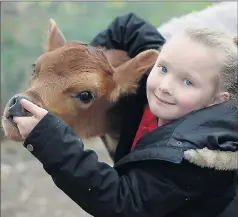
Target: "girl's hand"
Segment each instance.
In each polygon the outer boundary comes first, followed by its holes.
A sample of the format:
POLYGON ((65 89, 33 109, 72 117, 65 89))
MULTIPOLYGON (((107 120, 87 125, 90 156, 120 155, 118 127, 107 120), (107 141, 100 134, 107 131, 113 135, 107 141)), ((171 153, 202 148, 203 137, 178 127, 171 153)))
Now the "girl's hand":
POLYGON ((42 108, 41 108, 29 101, 24 99, 23 98, 20 102, 25 109, 31 113, 32 113, 33 116, 23 117, 16 117, 18 116, 13 117, 14 122, 16 123, 20 133, 23 139, 24 139, 29 135, 32 130, 39 122, 48 112, 48 111, 42 108))

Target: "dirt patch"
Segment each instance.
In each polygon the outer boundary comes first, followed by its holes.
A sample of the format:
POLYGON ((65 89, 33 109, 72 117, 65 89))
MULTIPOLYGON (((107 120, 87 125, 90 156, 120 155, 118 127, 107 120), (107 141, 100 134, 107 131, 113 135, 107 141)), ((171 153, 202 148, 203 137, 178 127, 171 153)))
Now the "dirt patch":
MULTIPOLYGON (((44 170, 40 162, 36 159, 23 147, 21 143, 17 143, 6 141, 1 143, 1 216, 4 217, 88 217, 92 216, 85 212, 66 195, 59 189, 55 186, 51 178, 44 170)), ((95 150, 99 156, 99 160, 106 162, 112 165, 112 163, 101 141, 97 138, 85 142, 86 147, 95 150)))

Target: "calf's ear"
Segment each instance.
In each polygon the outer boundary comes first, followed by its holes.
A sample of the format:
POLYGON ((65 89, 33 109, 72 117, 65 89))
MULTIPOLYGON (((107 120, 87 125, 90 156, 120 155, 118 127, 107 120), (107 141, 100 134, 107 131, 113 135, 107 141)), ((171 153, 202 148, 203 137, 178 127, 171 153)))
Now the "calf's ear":
POLYGON ((148 69, 152 67, 155 63, 158 57, 159 53, 157 50, 151 49, 143 52, 142 52, 136 56, 118 67, 114 69, 113 78, 115 86, 113 90, 110 95, 110 101, 115 101, 122 95, 135 93, 139 81, 148 69))
POLYGON ((44 49, 46 53, 47 52, 54 50, 62 46, 66 43, 66 41, 63 34, 57 26, 55 21, 52 19, 49 20, 48 31, 48 35, 46 44, 44 49))

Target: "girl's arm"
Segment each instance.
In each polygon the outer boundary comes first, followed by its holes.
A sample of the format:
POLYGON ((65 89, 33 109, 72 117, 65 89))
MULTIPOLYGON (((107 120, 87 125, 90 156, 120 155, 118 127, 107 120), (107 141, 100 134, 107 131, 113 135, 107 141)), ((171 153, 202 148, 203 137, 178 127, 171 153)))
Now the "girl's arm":
MULTIPOLYGON (((96 217, 129 217, 133 216, 140 217, 162 217, 186 203, 186 198, 190 189, 185 188, 185 190, 180 189, 170 178, 163 174, 163 170, 167 172, 177 168, 177 165, 173 166, 173 164, 169 163, 169 169, 159 164, 160 161, 153 161, 146 163, 142 162, 128 169, 130 165, 125 166, 121 173, 125 174, 119 174, 117 170, 105 163, 98 161, 98 157, 94 151, 84 149, 84 144, 66 123, 61 119, 51 113, 47 113, 36 126, 25 140, 24 145, 42 164, 45 170, 52 178, 57 187, 58 187, 87 212, 96 217)), ((196 183, 194 183, 193 193, 195 188, 196 183)), ((175 174, 177 178, 181 177, 175 174)), ((202 186, 200 182, 199 186, 202 186)))

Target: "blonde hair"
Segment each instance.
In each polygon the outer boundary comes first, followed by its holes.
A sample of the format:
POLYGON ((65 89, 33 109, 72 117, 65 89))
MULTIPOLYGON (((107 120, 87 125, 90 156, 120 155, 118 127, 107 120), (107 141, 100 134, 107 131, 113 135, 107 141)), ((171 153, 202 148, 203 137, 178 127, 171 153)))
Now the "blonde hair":
POLYGON ((210 28, 198 27, 187 27, 181 32, 184 33, 192 39, 204 44, 205 45, 215 49, 221 54, 221 62, 220 81, 226 91, 230 93, 231 99, 234 100, 236 105, 238 105, 238 55, 237 48, 238 38, 234 36, 234 38, 229 36, 223 32, 217 31, 210 28))

